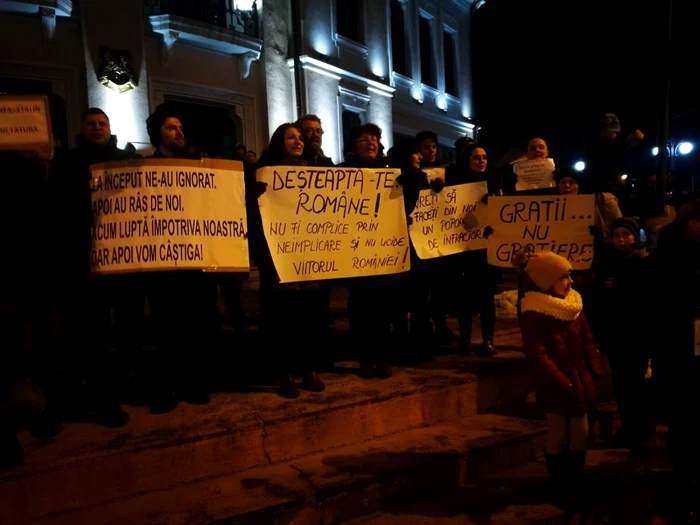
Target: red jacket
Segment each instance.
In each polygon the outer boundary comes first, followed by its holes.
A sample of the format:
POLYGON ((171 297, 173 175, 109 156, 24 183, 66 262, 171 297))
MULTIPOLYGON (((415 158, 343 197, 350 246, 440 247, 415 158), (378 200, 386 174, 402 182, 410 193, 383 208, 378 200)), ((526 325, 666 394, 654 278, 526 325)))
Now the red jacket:
POLYGON ((558 299, 543 293, 531 292, 525 294, 522 304, 521 328, 525 352, 535 380, 536 386, 537 403, 545 412, 573 417, 581 416, 596 409, 596 389, 594 379, 601 376, 600 356, 582 309, 580 294, 572 290, 566 299, 558 299))

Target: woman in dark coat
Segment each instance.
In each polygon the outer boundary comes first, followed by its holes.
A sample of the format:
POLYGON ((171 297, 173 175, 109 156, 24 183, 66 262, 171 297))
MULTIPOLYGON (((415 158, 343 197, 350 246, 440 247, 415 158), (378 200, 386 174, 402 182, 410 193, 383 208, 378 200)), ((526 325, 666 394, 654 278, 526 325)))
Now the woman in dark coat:
POLYGON ((265 191, 266 184, 255 180, 255 170, 270 166, 308 166, 308 161, 304 156, 304 145, 302 129, 293 123, 287 123, 278 127, 256 166, 247 170, 246 185, 254 189, 247 192, 247 207, 251 253, 258 266, 260 277, 260 314, 259 330, 265 347, 273 350, 281 382, 280 395, 292 399, 300 397, 300 390, 294 378, 302 376, 301 388, 311 392, 323 392, 326 386, 316 372, 328 346, 328 291, 326 282, 281 283, 264 232, 258 199, 265 191))
POLYGON ((522 300, 520 322, 525 352, 536 383, 537 404, 547 413, 548 431, 545 455, 556 498, 576 499, 585 464, 585 453, 588 430, 587 414, 596 408, 595 379, 601 376, 600 357, 584 313, 580 294, 572 288, 571 265, 565 258, 548 251, 532 254, 524 259, 528 290, 522 300))
MULTIPOLYGON (((441 278, 436 288, 437 295, 442 296, 441 302, 448 305, 458 318, 462 353, 468 355, 473 352, 480 357, 492 357, 498 353, 494 343, 496 314, 495 297, 498 283, 502 280, 500 269, 488 264, 486 250, 474 250, 442 257, 441 278), (480 317, 482 344, 478 346, 471 345, 473 317, 477 312, 480 317)), ((455 164, 446 168, 445 187, 470 183, 487 182, 488 193, 482 201, 486 203, 489 195, 499 196, 501 192, 497 174, 487 171, 488 164, 486 150, 476 143, 465 148, 455 164)), ((439 333, 445 334, 446 325, 442 326, 439 319, 435 322, 439 333)))

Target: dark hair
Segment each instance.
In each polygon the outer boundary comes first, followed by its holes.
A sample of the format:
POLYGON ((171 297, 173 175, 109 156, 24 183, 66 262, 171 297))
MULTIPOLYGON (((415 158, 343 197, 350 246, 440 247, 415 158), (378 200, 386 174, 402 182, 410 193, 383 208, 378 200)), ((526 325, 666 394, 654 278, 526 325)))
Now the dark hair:
POLYGON ((478 148, 482 149, 486 151, 485 147, 475 142, 467 145, 463 150, 461 154, 457 155, 456 164, 461 167, 468 167, 468 163, 474 150, 478 148))
POLYGON ((321 125, 321 120, 317 115, 313 114, 306 114, 302 116, 294 123, 300 128, 301 128, 303 123, 304 122, 308 120, 317 122, 321 125))
POLYGON ((433 140, 437 145, 438 141, 437 134, 432 131, 428 130, 424 130, 415 135, 415 142, 417 146, 426 140, 433 140))
POLYGON ((529 144, 534 140, 538 139, 543 141, 547 147, 549 146, 549 142, 543 136, 539 135, 533 135, 527 140, 526 145, 526 149, 530 148, 529 147, 529 144))
MULTIPOLYGON (((376 137, 381 143, 382 132, 378 125, 367 123, 354 127, 349 134, 348 143, 345 145, 346 153, 355 153, 355 145, 358 139, 364 134, 368 134, 376 137)), ((383 148, 380 143, 379 152, 383 152, 383 148)))
POLYGON ((418 151, 417 145, 414 139, 403 139, 397 143, 392 147, 389 165, 390 167, 404 170, 411 167, 411 156, 418 151))
POLYGON ((553 176, 554 181, 558 184, 562 179, 567 178, 571 178, 575 180, 578 184, 580 182, 582 173, 574 168, 567 166, 561 167, 555 169, 553 176))
POLYGON ((158 147, 162 142, 161 128, 168 118, 175 118, 181 121, 181 118, 177 112, 166 103, 164 103, 159 105, 151 115, 147 118, 146 123, 147 131, 151 144, 158 147))
POLYGON ((300 127, 295 123, 286 123, 281 125, 276 129, 271 138, 268 146, 259 159, 259 164, 261 167, 279 165, 283 164, 287 156, 285 145, 285 134, 288 129, 292 128, 297 129, 302 136, 303 141, 303 134, 300 127))
POLYGON ((464 136, 459 138, 454 142, 454 147, 456 151, 456 154, 459 155, 462 150, 468 145, 476 143, 475 142, 475 140, 469 137, 464 136))
POLYGON ((101 108, 93 107, 92 107, 83 112, 81 120, 81 122, 84 122, 86 118, 90 115, 103 115, 107 120, 109 124, 110 120, 108 116, 101 108))

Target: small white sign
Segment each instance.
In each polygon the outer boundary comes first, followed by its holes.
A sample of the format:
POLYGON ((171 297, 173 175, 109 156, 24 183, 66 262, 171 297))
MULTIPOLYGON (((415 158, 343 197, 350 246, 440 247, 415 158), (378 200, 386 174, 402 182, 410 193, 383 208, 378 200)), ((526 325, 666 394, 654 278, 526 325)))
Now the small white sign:
POLYGON ((517 176, 516 190, 521 191, 550 188, 554 186, 553 177, 553 173, 555 168, 554 161, 548 157, 547 159, 525 160, 517 163, 514 168, 514 172, 517 176))
POLYGON ((0 150, 15 150, 36 149, 52 145, 52 135, 48 104, 48 98, 44 95, 9 95, 0 97, 0 150))

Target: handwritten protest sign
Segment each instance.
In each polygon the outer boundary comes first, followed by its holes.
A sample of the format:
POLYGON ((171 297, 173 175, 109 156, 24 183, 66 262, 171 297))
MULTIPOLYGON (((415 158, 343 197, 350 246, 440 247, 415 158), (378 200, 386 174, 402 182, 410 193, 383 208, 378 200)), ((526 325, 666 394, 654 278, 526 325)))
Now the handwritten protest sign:
POLYGON ((167 159, 145 159, 91 165, 92 176, 91 185, 93 219, 91 269, 94 274, 105 274, 159 270, 190 269, 233 272, 248 271, 249 265, 246 233, 245 194, 242 162, 204 159, 200 161, 167 159))
POLYGON ((489 202, 489 225, 495 230, 489 238, 488 255, 489 264, 502 267, 509 267, 514 254, 528 247, 535 251, 552 251, 568 259, 576 270, 590 268, 593 257, 593 239, 588 228, 594 224, 595 206, 595 195, 569 195, 567 196, 528 196, 490 197, 489 202))
POLYGON ((47 96, 42 95, 2 95, 0 99, 0 150, 11 150, 34 149, 51 146, 53 141, 47 96))
POLYGON ((417 205, 412 215, 413 222, 409 229, 411 240, 419 258, 426 259, 459 253, 472 250, 486 249, 488 241, 483 236, 483 230, 486 225, 488 214, 486 205, 482 204, 481 200, 488 192, 486 181, 447 187, 440 193, 435 193, 431 190, 421 190, 417 205))
POLYGON ((516 190, 520 191, 550 188, 554 186, 553 178, 553 174, 555 167, 553 159, 522 160, 514 165, 514 172, 517 177, 516 190))
POLYGON ((265 236, 281 282, 296 282, 399 273, 410 270, 409 244, 402 188, 395 182, 400 171, 388 169, 324 168, 277 166, 258 170, 257 179, 268 184, 266 192, 258 199, 265 236))
POLYGON ((445 180, 445 167, 436 167, 434 168, 423 168, 422 171, 426 174, 426 178, 430 181, 437 179, 445 180))

